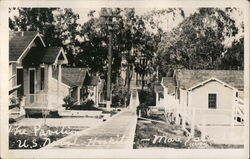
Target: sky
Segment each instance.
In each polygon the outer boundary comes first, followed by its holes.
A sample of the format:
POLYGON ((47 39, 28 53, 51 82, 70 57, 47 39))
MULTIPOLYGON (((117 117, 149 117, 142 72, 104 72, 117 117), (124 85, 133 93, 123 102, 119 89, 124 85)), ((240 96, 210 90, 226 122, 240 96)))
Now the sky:
MULTIPOLYGON (((82 24, 87 21, 88 21, 89 17, 87 16, 90 10, 94 10, 96 11, 94 15, 96 17, 100 16, 99 15, 100 8, 73 8, 73 11, 78 14, 79 14, 80 18, 78 21, 78 22, 82 24)), ((181 16, 177 16, 175 20, 176 21, 171 21, 172 17, 167 18, 170 19, 167 25, 167 21, 163 21, 163 29, 167 29, 163 31, 168 31, 172 29, 172 28, 177 26, 183 19, 181 16)), ((135 8, 135 14, 138 15, 142 15, 156 8, 135 8)), ((198 9, 196 8, 183 8, 186 17, 193 13, 198 9)))
MULTIPOLYGON (((163 31, 170 31, 180 23, 183 19, 184 18, 179 15, 176 16, 175 20, 172 20, 172 16, 171 15, 168 17, 164 16, 164 20, 161 16, 159 19, 162 23, 159 25, 162 27, 163 31)), ((101 8, 72 8, 72 9, 75 13, 79 14, 79 19, 77 22, 81 24, 83 24, 87 21, 89 20, 88 14, 91 10, 95 10, 94 16, 97 17, 99 16, 99 12, 101 8)), ((135 14, 140 15, 142 15, 154 9, 155 8, 135 8, 135 14)), ((242 22, 244 17, 242 15, 238 14, 234 14, 230 16, 235 19, 236 23, 236 26, 239 26, 241 22, 242 22)), ((190 15, 196 11, 197 11, 198 8, 182 8, 184 12, 186 17, 190 16, 190 15)), ((234 39, 238 39, 243 35, 243 31, 241 30, 240 30, 239 34, 232 38, 225 41, 226 44, 227 42, 229 46, 234 39)), ((10 12, 10 17, 13 18, 13 16, 19 15, 18 14, 17 10, 12 10, 11 14, 10 12)))
MULTIPOLYGON (((79 14, 80 18, 78 21, 78 22, 82 24, 88 20, 90 18, 87 16, 90 10, 96 10, 95 14, 94 14, 97 18, 99 15, 100 8, 73 8, 73 10, 74 12, 79 14)), ((171 15, 166 19, 168 19, 167 21, 161 19, 162 22, 161 26, 164 31, 171 31, 175 26, 176 28, 178 24, 183 21, 183 17, 179 16, 176 16, 175 20, 173 22, 172 17, 171 15)), ((135 14, 140 15, 142 15, 154 9, 155 8, 135 8, 135 14)), ((242 22, 244 17, 242 15, 238 14, 232 14, 231 16, 235 19, 236 23, 236 26, 239 26, 241 22, 242 22)), ((186 17, 187 17, 194 13, 199 8, 182 8, 184 12, 186 17)), ((238 39, 243 35, 243 31, 241 29, 239 33, 235 38, 238 39)), ((227 39, 229 40, 225 43, 232 43, 230 42, 234 39, 227 39)))

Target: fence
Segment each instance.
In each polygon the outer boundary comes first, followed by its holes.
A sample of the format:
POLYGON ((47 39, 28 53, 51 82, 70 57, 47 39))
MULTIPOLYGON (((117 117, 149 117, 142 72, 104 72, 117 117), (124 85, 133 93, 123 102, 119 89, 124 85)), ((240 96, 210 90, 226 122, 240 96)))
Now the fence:
POLYGON ((244 125, 244 110, 245 112, 244 106, 244 102, 243 100, 239 98, 235 98, 235 102, 233 106, 233 112, 234 120, 238 120, 237 121, 239 120, 239 124, 240 123, 244 125))
POLYGON ((238 98, 235 98, 232 108, 226 109, 217 109, 197 108, 187 107, 183 102, 182 104, 176 99, 172 96, 168 95, 167 100, 165 106, 165 113, 168 114, 172 113, 175 117, 175 122, 182 125, 182 129, 187 132, 187 136, 194 137, 195 133, 195 129, 201 132, 201 138, 205 138, 207 136, 211 137, 217 141, 223 141, 223 143, 230 142, 229 138, 234 139, 234 143, 242 140, 241 139, 237 139, 233 136, 239 132, 242 132, 244 124, 244 101, 238 98), (225 139, 221 139, 221 135, 225 137, 225 139))

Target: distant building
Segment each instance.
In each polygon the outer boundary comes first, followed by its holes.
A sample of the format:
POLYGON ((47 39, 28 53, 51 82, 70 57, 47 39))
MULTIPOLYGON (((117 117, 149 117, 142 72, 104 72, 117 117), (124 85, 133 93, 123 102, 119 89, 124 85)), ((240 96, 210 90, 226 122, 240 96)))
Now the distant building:
MULTIPOLYGON (((87 99, 93 100, 94 103, 97 107, 100 102, 101 99, 103 99, 103 88, 104 80, 101 80, 99 76, 90 76, 87 68, 80 68, 66 67, 62 67, 62 79, 63 87, 62 89, 64 93, 65 91, 64 95, 69 95, 73 98, 74 98, 77 103, 77 104, 81 104, 87 99)), ((52 76, 56 79, 58 72, 59 71, 54 71, 52 76)))

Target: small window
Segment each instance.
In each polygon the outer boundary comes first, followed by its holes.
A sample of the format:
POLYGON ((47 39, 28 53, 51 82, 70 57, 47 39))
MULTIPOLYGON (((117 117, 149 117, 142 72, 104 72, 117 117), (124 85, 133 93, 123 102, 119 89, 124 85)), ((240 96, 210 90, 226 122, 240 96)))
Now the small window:
POLYGON ((217 105, 217 94, 213 93, 209 94, 208 95, 208 108, 211 109, 216 109, 217 105))
POLYGON ((40 73, 41 80, 40 83, 41 81, 40 86, 40 90, 44 90, 44 75, 45 77, 44 72, 44 68, 41 68, 41 73, 40 71, 41 75, 40 73))

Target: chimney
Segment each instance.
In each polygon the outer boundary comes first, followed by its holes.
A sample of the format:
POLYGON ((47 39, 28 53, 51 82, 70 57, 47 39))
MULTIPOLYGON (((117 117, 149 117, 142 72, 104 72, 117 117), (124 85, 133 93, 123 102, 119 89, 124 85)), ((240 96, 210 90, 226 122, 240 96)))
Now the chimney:
POLYGON ((24 31, 21 31, 21 35, 23 38, 24 34, 24 31))

